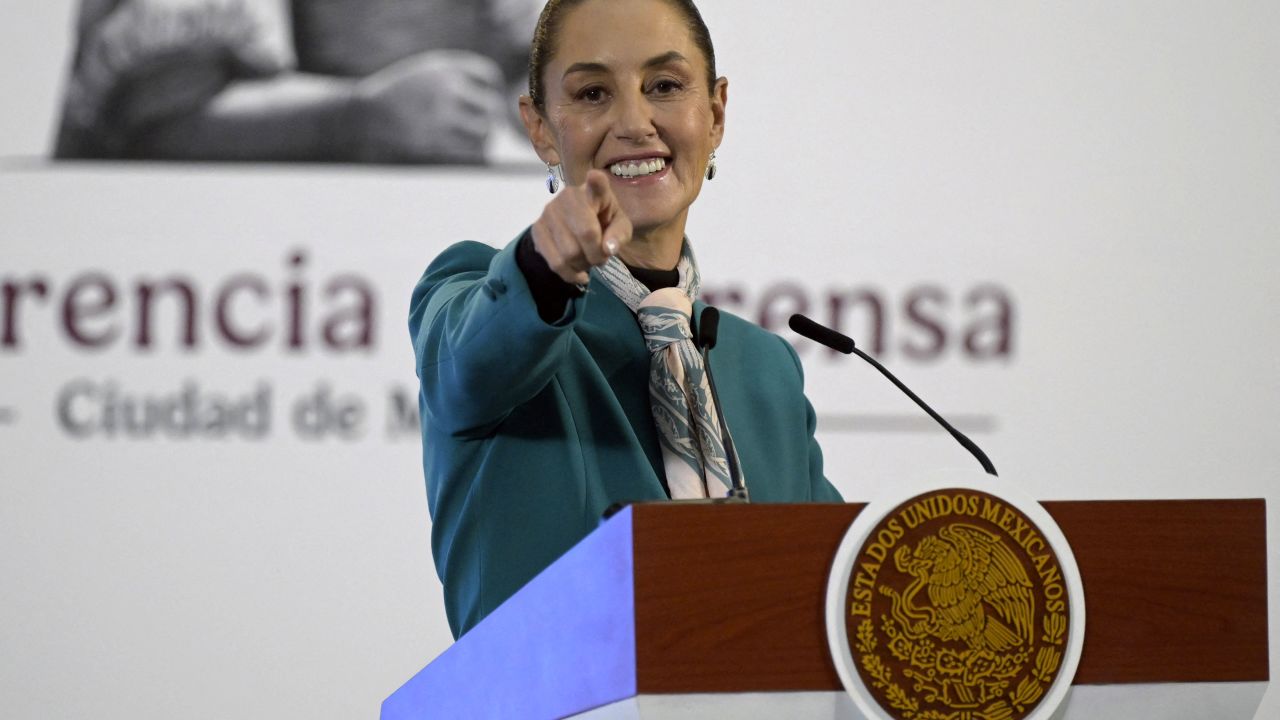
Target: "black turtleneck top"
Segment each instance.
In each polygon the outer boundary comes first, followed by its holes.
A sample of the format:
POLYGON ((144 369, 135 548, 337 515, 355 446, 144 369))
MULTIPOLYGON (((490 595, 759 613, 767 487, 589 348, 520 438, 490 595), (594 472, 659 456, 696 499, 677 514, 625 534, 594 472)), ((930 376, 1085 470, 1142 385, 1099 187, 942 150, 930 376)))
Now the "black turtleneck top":
MULTIPOLYGON (((553 323, 564 315, 568 301, 584 294, 574 284, 565 282, 549 266, 545 259, 536 250, 530 232, 526 232, 518 241, 516 261, 529 286, 540 316, 545 322, 553 323)), ((659 270, 628 266, 630 273, 651 291, 679 285, 679 269, 659 270)))

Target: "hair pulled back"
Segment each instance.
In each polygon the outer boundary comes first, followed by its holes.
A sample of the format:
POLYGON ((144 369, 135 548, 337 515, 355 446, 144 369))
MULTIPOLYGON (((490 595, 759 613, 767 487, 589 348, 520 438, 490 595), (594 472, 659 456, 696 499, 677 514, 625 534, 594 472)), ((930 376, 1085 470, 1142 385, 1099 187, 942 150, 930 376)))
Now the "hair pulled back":
MULTIPOLYGON (((542 111, 545 106, 545 91, 543 75, 556 50, 556 43, 566 12, 587 0, 549 0, 540 14, 534 33, 529 59, 529 95, 535 107, 542 111)), ((684 18, 695 44, 706 57, 708 92, 714 87, 717 76, 714 50, 709 31, 698 9, 692 0, 661 0, 679 11, 684 18)))

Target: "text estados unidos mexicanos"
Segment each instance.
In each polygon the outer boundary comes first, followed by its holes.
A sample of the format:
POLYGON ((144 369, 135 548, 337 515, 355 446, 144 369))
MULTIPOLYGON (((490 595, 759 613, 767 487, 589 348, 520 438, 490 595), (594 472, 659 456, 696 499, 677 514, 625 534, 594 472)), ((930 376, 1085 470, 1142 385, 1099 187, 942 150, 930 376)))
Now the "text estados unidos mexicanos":
POLYGON ((877 577, 884 562, 898 542, 911 529, 930 519, 951 516, 980 519, 995 525, 1005 532, 1009 538, 1026 552, 1043 588, 1046 612, 1062 612, 1065 608, 1066 587, 1051 547, 1035 528, 1012 508, 993 497, 958 492, 952 495, 936 495, 916 501, 899 509, 867 542, 854 568, 851 615, 870 617, 877 577))

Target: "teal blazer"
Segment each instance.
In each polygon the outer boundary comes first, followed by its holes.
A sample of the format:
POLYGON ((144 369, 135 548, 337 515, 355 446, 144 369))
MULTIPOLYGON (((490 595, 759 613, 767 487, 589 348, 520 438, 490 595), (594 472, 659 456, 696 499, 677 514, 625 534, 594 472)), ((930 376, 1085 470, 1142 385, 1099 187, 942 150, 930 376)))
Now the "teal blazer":
MULTIPOLYGON (((432 523, 432 545, 452 633, 459 637, 599 524, 602 512, 613 503, 665 499, 663 461, 648 402, 649 355, 632 312, 600 283, 592 283, 584 296, 569 302, 564 316, 551 325, 541 319, 515 256, 515 241, 500 251, 476 242, 463 242, 450 247, 431 263, 413 293, 409 321, 419 378, 424 471, 432 523)), ((728 313, 722 313, 717 345, 709 356, 724 415, 734 437, 752 502, 842 501, 823 475, 821 451, 814 437, 815 413, 803 394, 801 367, 793 348, 783 339, 728 313)))

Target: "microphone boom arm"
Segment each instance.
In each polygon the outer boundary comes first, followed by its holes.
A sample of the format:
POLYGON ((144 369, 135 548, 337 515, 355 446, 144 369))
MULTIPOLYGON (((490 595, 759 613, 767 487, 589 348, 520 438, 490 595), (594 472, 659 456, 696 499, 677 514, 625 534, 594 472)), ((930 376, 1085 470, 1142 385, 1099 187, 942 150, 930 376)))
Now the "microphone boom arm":
POLYGON ((987 456, 975 443, 945 420, 879 362, 859 349, 851 338, 817 323, 802 315, 796 314, 791 316, 789 324, 792 330, 805 337, 844 354, 855 354, 873 366, 945 429, 948 433, 977 459, 987 474, 998 476, 995 467, 987 456))

